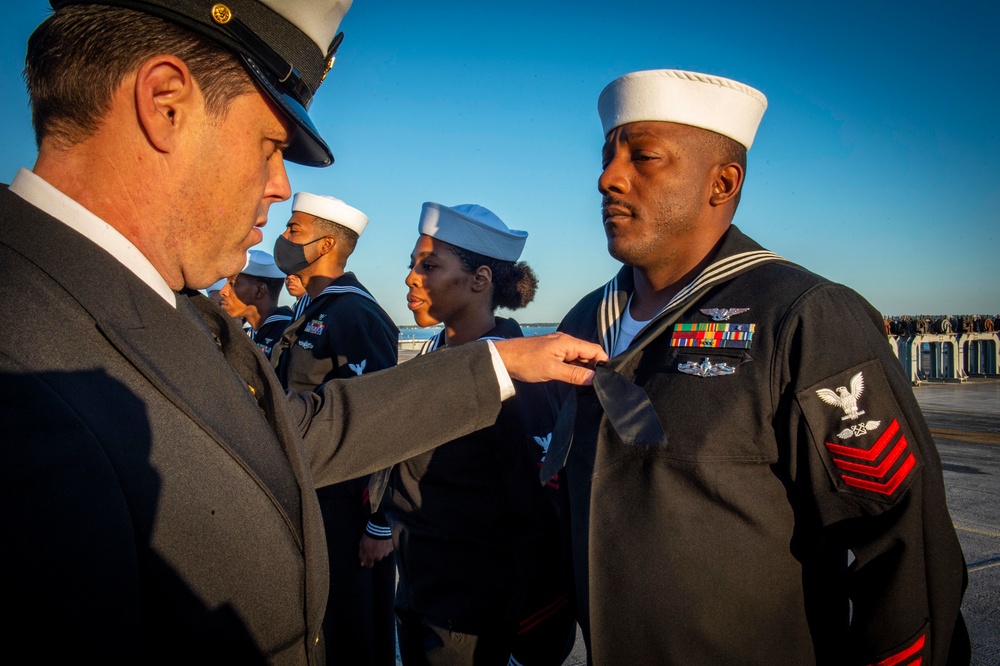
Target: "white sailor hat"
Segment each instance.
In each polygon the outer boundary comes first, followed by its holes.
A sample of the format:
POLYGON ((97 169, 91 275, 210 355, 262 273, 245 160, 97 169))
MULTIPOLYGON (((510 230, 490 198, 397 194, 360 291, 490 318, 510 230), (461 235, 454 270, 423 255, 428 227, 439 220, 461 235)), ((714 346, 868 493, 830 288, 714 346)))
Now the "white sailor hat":
POLYGON ((423 206, 418 226, 419 233, 438 239, 461 248, 504 261, 518 261, 528 236, 528 232, 510 229, 493 213, 484 207, 474 204, 465 204, 449 207, 427 201, 423 206))
POLYGON ((678 70, 665 69, 633 72, 620 77, 608 84, 599 96, 598 107, 605 136, 615 128, 628 123, 643 121, 664 121, 688 125, 704 129, 729 137, 749 149, 767 105, 766 97, 756 89, 736 81, 716 76, 678 70))
POLYGON ((228 281, 228 278, 223 278, 212 284, 212 285, 205 289, 206 294, 210 296, 212 292, 220 291, 223 287, 225 287, 228 281))
POLYGON ((368 224, 368 217, 359 210, 350 206, 341 200, 333 197, 312 194, 305 192, 299 192, 293 197, 292 212, 301 211, 322 219, 338 224, 354 231, 360 236, 368 224))
POLYGON ((297 127, 290 146, 284 151, 284 159, 308 166, 327 166, 333 162, 333 155, 306 112, 313 97, 333 63, 334 55, 344 35, 336 32, 352 0, 184 0, 49 0, 55 10, 69 5, 92 4, 120 6, 157 16, 208 38, 238 55, 246 69, 258 84, 297 127))
POLYGON ((247 251, 247 262, 241 273, 256 277, 265 278, 276 278, 283 279, 287 276, 278 268, 272 255, 266 252, 258 250, 251 249, 247 251))

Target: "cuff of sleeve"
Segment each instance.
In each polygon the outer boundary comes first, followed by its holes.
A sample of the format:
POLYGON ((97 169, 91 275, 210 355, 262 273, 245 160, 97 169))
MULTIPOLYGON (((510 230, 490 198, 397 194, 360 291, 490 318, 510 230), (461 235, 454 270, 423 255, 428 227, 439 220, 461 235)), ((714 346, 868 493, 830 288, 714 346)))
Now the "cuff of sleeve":
POLYGON ((496 349, 492 341, 487 341, 491 356, 494 370, 499 384, 501 401, 505 400, 511 397, 515 394, 515 389, 511 379, 503 363, 499 353, 496 349))
POLYGON ((370 537, 381 540, 391 539, 392 535, 391 528, 387 526, 375 524, 369 521, 365 530, 370 537))

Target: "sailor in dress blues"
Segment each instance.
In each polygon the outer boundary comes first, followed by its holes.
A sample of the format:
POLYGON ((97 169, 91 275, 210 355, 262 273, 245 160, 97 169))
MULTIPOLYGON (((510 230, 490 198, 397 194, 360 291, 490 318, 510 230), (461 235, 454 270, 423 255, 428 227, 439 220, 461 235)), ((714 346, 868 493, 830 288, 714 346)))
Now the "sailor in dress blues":
MULTIPOLYGON (((480 664, 563 664, 575 636, 575 621, 560 565, 557 481, 543 487, 537 483, 538 471, 552 431, 553 412, 545 389, 516 383, 516 395, 505 403, 495 424, 401 463, 390 471, 384 504, 392 529, 399 569, 396 608, 401 657, 404 666, 444 663, 458 666, 480 664)), ((537 282, 529 266, 518 261, 527 233, 511 230, 492 212, 478 205, 443 206, 428 202, 423 208, 408 277, 408 304, 419 326, 444 324, 444 330, 426 343, 420 354, 448 354, 448 349, 476 340, 499 340, 523 335, 516 321, 495 316, 496 308, 519 309, 533 300, 537 282)))
POLYGON ((863 298, 763 249, 732 224, 746 169, 746 156, 767 103, 761 93, 736 81, 692 72, 658 70, 628 74, 612 82, 599 97, 605 136, 600 189, 609 253, 625 265, 606 286, 589 294, 566 316, 559 330, 602 344, 612 359, 597 371, 593 387, 567 391, 541 478, 563 469, 580 618, 591 664, 968 663, 969 641, 959 609, 965 584, 964 559, 947 510, 940 459, 900 365, 886 343, 882 318, 863 298))

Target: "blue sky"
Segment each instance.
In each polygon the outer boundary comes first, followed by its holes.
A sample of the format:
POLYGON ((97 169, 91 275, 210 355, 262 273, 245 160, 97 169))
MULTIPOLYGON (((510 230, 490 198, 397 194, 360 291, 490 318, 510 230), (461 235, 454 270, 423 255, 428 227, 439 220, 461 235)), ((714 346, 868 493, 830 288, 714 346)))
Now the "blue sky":
MULTIPOLYGON (((515 315, 522 323, 557 321, 582 295, 604 283, 618 268, 606 253, 597 188, 602 138, 595 100, 607 82, 629 71, 670 67, 712 73, 739 80, 762 90, 770 102, 749 157, 748 179, 735 223, 769 249, 864 294, 882 313, 1000 313, 1000 235, 997 231, 1000 163, 1000 59, 992 45, 1000 18, 1000 2, 851 1, 836 3, 766 2, 517 2, 499 3, 357 0, 341 26, 346 36, 336 64, 313 103, 312 116, 337 157, 328 169, 289 168, 293 189, 336 196, 363 210, 372 220, 349 264, 399 324, 411 324, 403 283, 422 202, 482 204, 530 235, 522 258, 535 268, 541 284, 536 302, 515 315)), ((48 12, 48 3, 30 0, 8 9, 0 31, 0 119, 0 181, 9 182, 19 166, 33 165, 35 152, 21 74, 26 37, 48 12)), ((291 210, 288 202, 273 207, 261 249, 270 251, 291 210)))

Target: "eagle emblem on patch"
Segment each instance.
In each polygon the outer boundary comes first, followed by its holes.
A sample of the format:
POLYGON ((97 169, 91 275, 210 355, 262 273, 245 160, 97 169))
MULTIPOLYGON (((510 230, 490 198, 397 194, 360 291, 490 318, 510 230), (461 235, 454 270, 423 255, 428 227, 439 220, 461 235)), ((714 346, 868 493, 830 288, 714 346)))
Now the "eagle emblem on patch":
MULTIPOLYGON (((855 496, 866 502, 875 501, 885 506, 895 503, 904 495, 922 467, 921 451, 901 411, 901 407, 879 360, 871 360, 828 377, 796 391, 796 398, 812 436, 813 444, 837 492, 855 496), (864 417, 866 410, 876 418, 864 417)), ((877 506, 869 503, 865 511, 878 511, 877 506)))
POLYGON ((551 442, 552 436, 551 432, 543 437, 536 435, 533 436, 534 441, 540 446, 543 452, 543 461, 544 459, 544 454, 547 454, 551 442))
POLYGON ((359 364, 348 363, 349 368, 359 376, 363 373, 367 363, 367 359, 363 359, 359 364))
POLYGON ((731 375, 735 372, 735 367, 731 366, 724 362, 716 363, 712 363, 710 358, 706 357, 700 362, 683 362, 678 364, 677 369, 683 373, 699 377, 711 377, 731 375))
POLYGON ((715 321, 727 321, 732 316, 749 311, 749 308, 708 308, 699 310, 701 313, 711 317, 715 321))
POLYGON ((821 388, 815 391, 818 397, 827 404, 841 408, 846 413, 840 420, 855 420, 866 412, 858 409, 858 400, 864 391, 864 378, 862 372, 858 372, 850 379, 850 387, 840 386, 833 390, 826 388, 821 388))

